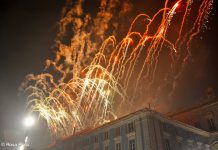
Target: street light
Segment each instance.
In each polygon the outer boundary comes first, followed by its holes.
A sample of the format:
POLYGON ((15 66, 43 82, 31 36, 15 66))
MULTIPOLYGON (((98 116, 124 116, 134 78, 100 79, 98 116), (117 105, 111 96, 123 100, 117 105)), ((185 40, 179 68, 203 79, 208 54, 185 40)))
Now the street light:
POLYGON ((34 125, 35 121, 35 119, 31 116, 29 116, 24 119, 24 124, 26 127, 30 127, 34 125))
POLYGON ((24 146, 26 145, 21 145, 19 149, 20 150, 24 150, 24 146))
POLYGON ((31 116, 27 116, 24 120, 23 122, 24 126, 28 128, 26 131, 26 135, 25 138, 24 143, 25 144, 21 145, 19 150, 25 150, 25 147, 28 142, 28 134, 27 133, 29 128, 34 125, 35 121, 35 119, 31 116))

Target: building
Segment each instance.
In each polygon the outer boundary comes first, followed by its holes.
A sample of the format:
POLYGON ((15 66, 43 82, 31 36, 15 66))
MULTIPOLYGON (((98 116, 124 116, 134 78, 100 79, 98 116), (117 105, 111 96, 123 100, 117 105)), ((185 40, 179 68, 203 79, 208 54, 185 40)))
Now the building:
MULTIPOLYGON (((182 117, 182 113, 172 114, 168 117, 157 112, 153 111, 149 109, 145 109, 138 111, 94 129, 81 132, 74 135, 70 137, 66 138, 47 148, 47 149, 52 150, 218 150, 218 132, 211 127, 213 125, 209 125, 209 128, 205 126, 205 129, 212 129, 210 130, 203 130, 199 128, 193 126, 186 123, 182 123, 183 120, 181 118, 189 118, 188 111, 184 112, 184 116, 182 117), (181 121, 176 121, 175 119, 181 120, 181 121)), ((208 107, 208 108, 212 107, 212 104, 208 104, 207 106, 204 105, 202 109, 208 107)), ((217 128, 217 123, 214 119, 213 121, 216 130, 217 128)), ((196 111, 200 109, 195 108, 195 109, 189 111, 198 112, 196 111)), ((218 103, 218 102, 214 103, 218 109, 218 103)), ((210 112, 217 109, 207 109, 211 111, 210 112)), ((205 122, 202 119, 202 126, 205 122)), ((218 113, 218 111, 214 111, 214 113, 218 113)), ((207 121, 211 123, 211 120, 207 121)))
POLYGON ((208 102, 198 106, 188 109, 172 114, 168 114, 168 116, 174 119, 179 121, 196 127, 209 132, 217 132, 218 130, 218 102, 217 100, 213 100, 215 101, 208 102))

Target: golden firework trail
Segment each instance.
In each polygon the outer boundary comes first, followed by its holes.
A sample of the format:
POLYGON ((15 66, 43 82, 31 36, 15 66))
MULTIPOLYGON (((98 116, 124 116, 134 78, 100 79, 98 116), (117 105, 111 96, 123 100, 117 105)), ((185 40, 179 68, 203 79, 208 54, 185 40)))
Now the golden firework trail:
MULTIPOLYGON (((72 8, 70 0, 63 10, 59 28, 60 32, 57 34, 56 45, 58 49, 55 60, 46 60, 46 69, 53 67, 54 71, 51 73, 47 73, 36 75, 28 75, 25 84, 24 82, 25 91, 29 93, 28 98, 28 107, 31 112, 38 112, 39 116, 46 120, 53 137, 58 138, 71 135, 75 132, 95 127, 115 119, 120 116, 126 106, 131 107, 134 101, 134 97, 137 93, 139 85, 143 82, 148 88, 152 86, 155 80, 160 53, 164 50, 169 50, 168 54, 172 57, 171 63, 172 69, 178 66, 179 60, 184 59, 180 66, 185 63, 191 55, 190 46, 192 39, 199 33, 207 18, 212 6, 213 0, 202 0, 197 13, 193 26, 188 28, 184 31, 186 20, 187 22, 193 1, 191 0, 178 0, 171 7, 168 0, 165 1, 164 7, 152 16, 145 14, 141 14, 137 15, 130 25, 127 35, 121 40, 117 42, 115 34, 105 39, 105 34, 108 29, 113 16, 113 12, 119 3, 119 0, 101 0, 100 5, 100 10, 93 20, 90 15, 84 15, 82 8, 83 1, 79 0, 72 8), (178 37, 173 39, 168 38, 168 33, 175 17, 180 25, 177 33, 173 33, 178 37), (134 31, 136 24, 144 20, 144 32, 134 31), (67 36, 67 28, 72 24, 72 28, 73 36, 67 36), (176 18, 181 6, 185 6, 184 11, 181 7, 180 15, 183 17, 176 18), (64 44, 64 38, 70 39, 70 44, 64 44), (182 59, 180 54, 184 51, 185 55, 182 59), (133 96, 128 95, 130 90, 133 96), (155 33, 150 31, 155 29, 155 33), (184 50, 185 45, 187 51, 184 50), (141 61, 141 65, 137 64, 141 61)), ((130 3, 125 2, 125 9, 120 11, 120 15, 127 13, 130 9, 130 3)), ((180 69, 175 76, 181 74, 180 69)), ((118 26, 114 22, 114 27, 118 26)), ((128 113, 132 109, 125 111, 128 113)))

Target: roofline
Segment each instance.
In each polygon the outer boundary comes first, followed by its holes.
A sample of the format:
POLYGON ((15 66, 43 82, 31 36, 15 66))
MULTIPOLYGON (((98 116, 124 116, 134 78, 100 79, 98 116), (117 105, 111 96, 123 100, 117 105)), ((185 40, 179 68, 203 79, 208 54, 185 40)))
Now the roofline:
POLYGON ((164 115, 165 114, 158 113, 154 114, 158 117, 159 117, 160 120, 163 120, 171 124, 175 125, 179 127, 193 132, 194 133, 204 136, 209 137, 211 133, 206 131, 202 129, 197 128, 193 126, 180 121, 174 119, 164 115))
MULTIPOLYGON (((129 118, 131 116, 133 116, 140 112, 146 112, 144 111, 151 112, 155 112, 159 114, 162 118, 169 120, 171 120, 178 125, 182 125, 182 126, 186 125, 185 129, 186 128, 189 128, 191 129, 194 127, 189 125, 187 126, 187 124, 185 124, 179 121, 172 119, 173 116, 179 115, 186 112, 193 111, 194 111, 203 107, 214 104, 218 103, 218 100, 216 99, 214 99, 208 102, 203 103, 194 107, 183 110, 178 112, 172 113, 170 113, 166 114, 166 116, 162 114, 159 112, 157 112, 146 107, 146 108, 141 109, 129 114, 123 116, 115 120, 113 120, 100 126, 94 127, 95 128, 90 128, 77 132, 76 132, 72 135, 64 137, 63 139, 57 140, 53 143, 47 146, 49 147, 46 148, 50 148, 60 143, 67 141, 67 140, 75 138, 82 135, 88 134, 95 131, 105 127, 109 126, 118 122, 121 120, 129 118)), ((204 132, 204 135, 210 134, 210 133, 200 129, 196 128, 197 129, 204 132)))
POLYGON ((170 117, 175 117, 173 116, 179 115, 183 113, 184 113, 197 110, 203 107, 210 106, 208 105, 216 104, 217 103, 218 105, 218 99, 216 98, 212 100, 204 103, 202 103, 199 105, 189 108, 176 112, 170 113, 165 114, 170 117))
POLYGON ((115 124, 121 120, 126 119, 127 119, 131 116, 135 116, 137 114, 141 112, 153 112, 153 115, 159 118, 160 119, 170 123, 174 124, 187 130, 194 131, 194 129, 196 129, 198 130, 193 133, 199 134, 203 136, 209 137, 210 135, 210 133, 201 129, 196 128, 187 124, 181 122, 173 119, 168 116, 165 116, 165 115, 155 111, 148 108, 144 108, 137 111, 126 115, 117 119, 102 125, 94 128, 90 128, 83 130, 79 132, 77 132, 72 135, 64 137, 64 138, 57 141, 56 141, 47 147, 50 148, 56 145, 67 141, 71 139, 77 138, 77 137, 92 133, 93 132, 102 128, 104 128, 113 124, 115 124), (168 122, 171 120, 173 122, 168 122))
POLYGON ((88 133, 94 132, 96 130, 103 128, 120 121, 121 120, 129 118, 131 116, 135 115, 140 112, 145 111, 150 112, 154 112, 154 111, 146 107, 131 113, 123 116, 115 120, 113 120, 109 122, 99 126, 92 128, 88 128, 75 133, 69 136, 64 137, 63 139, 57 140, 53 143, 52 142, 49 146, 48 144, 48 148, 50 148, 60 143, 67 141, 67 140, 75 138, 79 136, 84 135, 88 133))
POLYGON ((145 112, 152 112, 154 111, 148 108, 144 108, 136 111, 123 116, 109 122, 93 128, 90 128, 86 130, 80 131, 82 132, 76 132, 78 133, 67 137, 72 137, 81 135, 92 132, 99 129, 104 128, 111 125, 116 123, 120 121, 121 120, 129 118, 131 116, 133 116, 137 114, 138 113, 147 111, 145 112))

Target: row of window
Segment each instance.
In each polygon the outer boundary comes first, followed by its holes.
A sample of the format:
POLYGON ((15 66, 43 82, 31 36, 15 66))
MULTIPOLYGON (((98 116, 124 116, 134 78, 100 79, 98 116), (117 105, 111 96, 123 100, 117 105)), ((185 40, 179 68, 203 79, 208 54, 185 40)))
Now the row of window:
MULTIPOLYGON (((134 123, 129 123, 127 126, 127 133, 130 133, 135 131, 134 123)), ((121 136, 121 127, 117 127, 116 129, 115 127, 115 137, 121 136)), ((103 140, 108 140, 109 138, 109 132, 107 131, 103 133, 103 140)), ((94 139, 94 143, 98 143, 99 141, 99 135, 95 135, 94 139)))
MULTIPOLYGON (((200 145, 196 143, 195 146, 193 142, 193 144, 190 143, 186 145, 184 145, 180 142, 178 142, 179 148, 182 150, 187 148, 189 150, 195 150, 195 147, 199 149, 202 149, 203 150, 203 147, 207 145, 202 144, 202 146, 200 143, 200 145)), ((165 146, 166 150, 173 150, 171 148, 170 141, 167 139, 165 139, 165 146)))
MULTIPOLYGON (((162 123, 162 127, 165 132, 168 133, 173 133, 173 136, 177 136, 180 137, 182 135, 188 135, 190 139, 195 139, 197 141, 202 141, 201 136, 199 136, 195 134, 184 130, 184 132, 182 129, 178 129, 175 127, 171 125, 166 123, 162 123)), ((164 140, 165 149, 167 150, 171 150, 171 146, 173 145, 170 145, 170 141, 167 139, 164 140)), ((180 140, 179 138, 179 145, 182 144, 181 139, 183 139, 182 136, 180 140)), ((190 148, 193 146, 190 144, 188 144, 188 147, 190 148)), ((167 135, 168 136, 171 134, 167 135)))
MULTIPOLYGON (((128 150, 136 150, 136 144, 135 139, 130 139, 132 140, 129 140, 128 146, 128 150)), ((115 146, 115 150, 122 150, 121 143, 116 143, 115 146)), ((104 150, 109 150, 109 146, 107 145, 105 145, 104 148, 104 150)), ((94 149, 97 150, 98 150, 98 148, 94 149)))
POLYGON ((179 128, 167 123, 162 122, 162 127, 165 134, 166 132, 166 136, 171 136, 180 138, 177 140, 181 140, 185 137, 190 139, 194 139, 196 141, 204 141, 204 137, 201 136, 194 132, 189 131, 179 128))
MULTIPOLYGON (((128 141, 128 150, 136 150, 136 143, 135 139, 132 139, 128 141)), ((165 139, 165 149, 167 150, 171 150, 170 141, 167 139, 165 139)), ((121 143, 116 143, 115 146, 115 150, 122 150, 121 143)), ((107 145, 105 145, 104 148, 104 150, 109 150, 109 146, 107 145)), ((190 149, 193 149, 193 145, 188 145, 190 149)), ((182 149, 182 144, 181 147, 182 149)))
MULTIPOLYGON (((208 125, 208 130, 211 131, 217 131, 217 130, 214 119, 213 118, 209 118, 206 120, 208 125)), ((199 121, 195 121, 193 124, 194 126, 201 129, 204 128, 201 124, 201 122, 199 121)))
MULTIPOLYGON (((94 140, 90 140, 90 138, 86 138, 83 142, 84 145, 89 145, 91 141, 92 142, 95 143, 99 143, 99 137, 100 137, 99 135, 95 135, 93 139, 94 140)), ((128 124, 127 125, 127 133, 130 133, 135 131, 134 123, 132 122, 128 124)), ((113 136, 117 137, 121 136, 121 127, 117 127, 116 129, 115 127, 115 135, 113 136)), ((107 131, 103 133, 103 139, 104 141, 109 139, 109 132, 107 131)))

